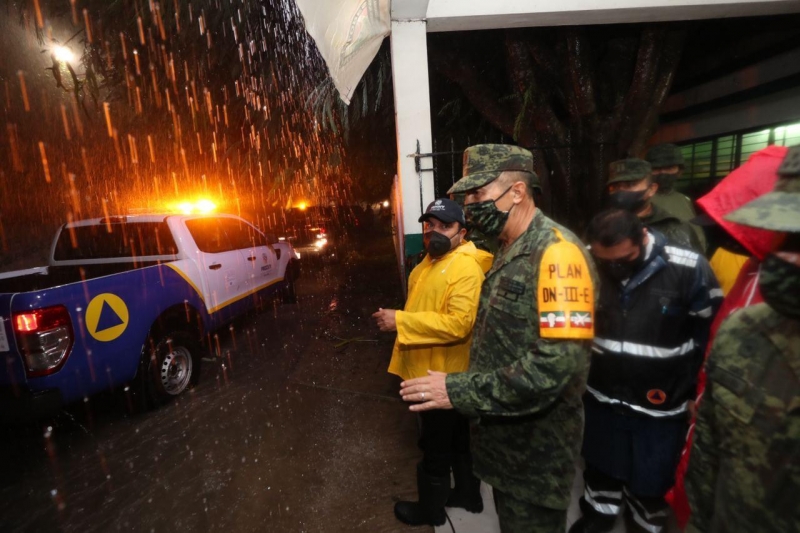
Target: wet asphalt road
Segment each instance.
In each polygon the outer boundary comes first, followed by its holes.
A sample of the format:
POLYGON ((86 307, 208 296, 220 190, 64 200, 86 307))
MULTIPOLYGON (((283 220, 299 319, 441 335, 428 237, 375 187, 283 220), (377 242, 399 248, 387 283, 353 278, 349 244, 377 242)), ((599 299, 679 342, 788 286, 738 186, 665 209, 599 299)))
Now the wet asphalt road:
POLYGON ((398 398, 398 379, 386 373, 394 335, 377 333, 369 317, 378 306, 399 307, 403 302, 390 238, 382 237, 367 249, 351 253, 341 263, 306 268, 298 284, 299 302, 293 306, 275 303, 219 333, 221 356, 204 362, 199 386, 172 403, 147 413, 131 414, 125 393, 92 398, 88 404, 74 406, 44 427, 0 427, 0 530, 84 532, 206 532, 379 532, 410 531, 392 516, 393 500, 415 496, 416 421, 398 398))

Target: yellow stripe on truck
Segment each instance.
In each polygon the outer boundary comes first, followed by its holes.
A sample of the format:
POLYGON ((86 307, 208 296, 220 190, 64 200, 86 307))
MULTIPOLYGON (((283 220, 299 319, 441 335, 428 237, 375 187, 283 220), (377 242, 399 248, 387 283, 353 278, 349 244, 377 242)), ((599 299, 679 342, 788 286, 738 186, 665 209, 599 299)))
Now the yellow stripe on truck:
POLYGON ((238 296, 224 302, 210 309, 209 308, 209 313, 214 313, 225 307, 241 300, 242 299, 252 295, 276 283, 283 281, 286 278, 280 278, 264 284, 256 288, 250 290, 238 296))

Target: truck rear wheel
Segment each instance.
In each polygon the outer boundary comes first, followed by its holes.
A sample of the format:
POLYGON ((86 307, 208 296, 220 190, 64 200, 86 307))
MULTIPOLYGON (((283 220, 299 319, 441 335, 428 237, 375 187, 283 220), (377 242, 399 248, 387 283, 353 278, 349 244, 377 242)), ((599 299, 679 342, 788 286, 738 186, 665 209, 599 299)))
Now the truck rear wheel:
POLYGON ((145 357, 143 366, 146 370, 143 376, 150 405, 160 405, 181 394, 198 382, 202 356, 200 343, 188 331, 174 330, 165 335, 154 336, 147 342, 145 357))

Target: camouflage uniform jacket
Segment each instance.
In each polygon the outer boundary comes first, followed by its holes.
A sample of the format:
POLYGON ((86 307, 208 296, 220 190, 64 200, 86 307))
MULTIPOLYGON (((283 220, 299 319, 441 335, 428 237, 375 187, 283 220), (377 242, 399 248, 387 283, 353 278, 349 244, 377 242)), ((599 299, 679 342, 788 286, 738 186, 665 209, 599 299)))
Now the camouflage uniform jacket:
POLYGON ((653 202, 650 215, 642 219, 642 223, 646 226, 655 229, 664 235, 667 239, 668 244, 683 248, 687 248, 703 255, 705 251, 696 234, 689 223, 682 221, 676 216, 666 211, 653 202))
POLYGON ((692 511, 692 524, 704 533, 750 532, 755 533, 784 533, 800 531, 800 507, 797 502, 800 491, 800 349, 800 321, 781 314, 764 303, 738 311, 724 322, 713 343, 707 364, 708 383, 700 404, 691 458, 686 480, 692 511))
POLYGON ((449 398, 456 409, 473 419, 471 444, 475 474, 490 485, 517 498, 542 506, 557 509, 567 509, 574 475, 574 464, 582 440, 583 422, 582 399, 589 368, 590 341, 540 339, 537 294, 540 261, 547 247, 558 241, 553 229, 558 229, 567 241, 578 244, 590 268, 596 294, 597 286, 593 263, 578 239, 568 230, 555 223, 537 210, 529 228, 507 248, 499 251, 482 287, 471 352, 469 372, 448 375, 446 383, 449 398))
POLYGON ((682 221, 689 223, 689 226, 695 233, 702 250, 698 250, 704 253, 707 247, 706 237, 702 228, 688 222, 696 216, 696 211, 690 198, 674 189, 663 192, 659 189, 659 192, 651 199, 653 205, 670 214, 682 221))
POLYGON ((491 253, 492 255, 496 254, 499 247, 499 244, 496 239, 487 237, 478 230, 473 228, 469 230, 464 239, 472 243, 479 249, 491 253))

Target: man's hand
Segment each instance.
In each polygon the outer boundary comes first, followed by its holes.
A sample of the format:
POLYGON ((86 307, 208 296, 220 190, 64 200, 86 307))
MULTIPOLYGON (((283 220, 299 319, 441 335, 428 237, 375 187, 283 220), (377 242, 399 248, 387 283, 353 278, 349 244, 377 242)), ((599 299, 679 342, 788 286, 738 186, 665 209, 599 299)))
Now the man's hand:
POLYGON ((375 319, 377 325, 381 331, 387 332, 392 331, 396 331, 396 319, 395 321, 396 310, 378 308, 380 309, 371 316, 375 319))
POLYGON ((448 396, 445 381, 447 374, 445 373, 428 370, 428 377, 416 378, 402 382, 400 393, 404 401, 409 402, 418 402, 410 406, 408 410, 415 411, 425 411, 435 409, 452 409, 453 407, 448 396))

